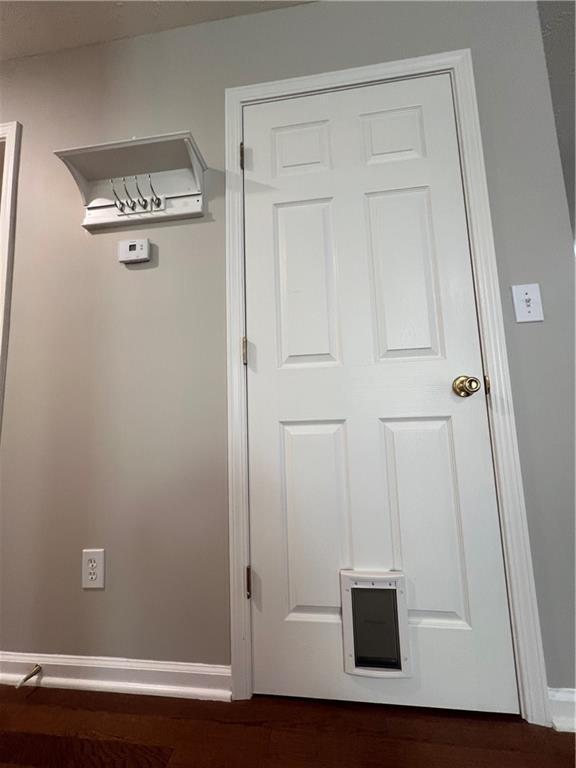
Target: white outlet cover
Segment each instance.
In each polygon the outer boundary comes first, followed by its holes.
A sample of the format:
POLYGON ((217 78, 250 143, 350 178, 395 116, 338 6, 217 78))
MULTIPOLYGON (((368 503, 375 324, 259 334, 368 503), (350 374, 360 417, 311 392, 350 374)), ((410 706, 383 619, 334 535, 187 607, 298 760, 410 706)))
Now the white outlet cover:
POLYGON ((539 284, 525 284, 521 285, 512 285, 512 291, 516 320, 518 323, 531 322, 539 322, 544 320, 542 303, 539 284))
POLYGON ((104 589, 105 583, 105 553, 104 549, 84 549, 82 552, 82 589, 104 589))

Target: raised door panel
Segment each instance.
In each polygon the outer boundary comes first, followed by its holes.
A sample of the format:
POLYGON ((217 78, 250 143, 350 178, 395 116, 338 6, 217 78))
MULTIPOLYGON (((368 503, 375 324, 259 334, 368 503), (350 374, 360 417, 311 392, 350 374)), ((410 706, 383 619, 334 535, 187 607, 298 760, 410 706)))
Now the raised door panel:
POLYGON ((430 203, 430 189, 424 187, 373 193, 366 196, 373 298, 377 344, 376 355, 378 359, 412 357, 437 357, 442 352, 441 326, 437 292, 437 274, 430 203))
POLYGON ((425 155, 422 107, 418 106, 387 110, 370 114, 362 115, 365 160, 369 164, 400 160, 421 158, 425 155))
POLYGON ((340 421, 332 422, 315 421, 298 423, 285 423, 281 425, 283 464, 284 509, 286 541, 288 619, 293 620, 324 620, 331 617, 339 619, 340 605, 338 574, 349 562, 349 509, 346 466, 345 423, 340 421))
POLYGON ((272 139, 273 171, 275 176, 282 176, 320 171, 329 168, 330 164, 329 128, 327 120, 296 125, 279 126, 272 129, 272 139))
POLYGON ((406 572, 408 583, 408 604, 412 624, 469 628, 470 618, 469 600, 459 493, 452 426, 450 418, 410 418, 406 419, 382 420, 383 439, 390 508, 395 567, 406 572))
POLYGON ((276 244, 276 271, 279 341, 279 365, 337 362, 337 337, 334 252, 332 240, 331 211, 331 201, 326 199, 279 204, 275 208, 276 244))

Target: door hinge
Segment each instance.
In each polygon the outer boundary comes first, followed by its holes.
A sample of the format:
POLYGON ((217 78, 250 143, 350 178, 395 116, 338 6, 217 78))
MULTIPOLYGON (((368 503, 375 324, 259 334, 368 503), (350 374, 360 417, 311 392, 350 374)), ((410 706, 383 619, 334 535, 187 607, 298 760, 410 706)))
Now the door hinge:
POLYGON ((485 374, 484 376, 484 380, 485 390, 486 395, 489 395, 491 391, 491 383, 490 378, 489 376, 485 374))
POLYGON ((240 142, 240 167, 243 171, 245 167, 245 153, 244 142, 240 142))
POLYGON ((242 359, 243 365, 247 365, 248 363, 248 341, 246 336, 242 337, 242 359))
POLYGON ((252 577, 251 566, 246 566, 246 598, 251 600, 252 592, 252 577))

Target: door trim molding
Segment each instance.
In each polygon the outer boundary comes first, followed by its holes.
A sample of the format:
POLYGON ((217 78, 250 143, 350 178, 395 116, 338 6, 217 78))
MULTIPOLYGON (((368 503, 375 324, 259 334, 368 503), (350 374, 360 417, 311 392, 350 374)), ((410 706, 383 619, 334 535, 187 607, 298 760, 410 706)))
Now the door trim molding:
POLYGON ((239 149, 243 136, 243 107, 250 104, 400 78, 447 72, 452 78, 458 134, 465 190, 466 205, 484 363, 491 380, 491 392, 488 405, 517 672, 521 713, 526 720, 535 724, 550 725, 549 701, 518 448, 490 211, 471 54, 469 49, 364 67, 236 88, 226 89, 226 158, 228 393, 230 563, 232 694, 235 700, 252 696, 251 611, 245 588, 245 570, 250 561, 249 528, 246 371, 242 358, 241 340, 245 333, 243 182, 239 149))
POLYGON ((17 122, 0 124, 0 144, 4 145, 4 154, 3 167, 0 171, 0 199, 2 203, 0 207, 0 431, 1 429, 8 344, 12 277, 15 234, 17 183, 19 163, 21 132, 23 127, 17 122))

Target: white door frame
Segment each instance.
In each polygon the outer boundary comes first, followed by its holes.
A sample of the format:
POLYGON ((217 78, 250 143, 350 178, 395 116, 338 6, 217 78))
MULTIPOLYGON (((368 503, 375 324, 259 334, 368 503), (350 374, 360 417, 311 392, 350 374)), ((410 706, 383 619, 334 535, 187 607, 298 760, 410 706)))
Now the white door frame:
POLYGON ((246 596, 246 568, 250 564, 246 370, 243 364, 242 339, 245 334, 243 179, 239 150, 243 137, 243 107, 250 104, 394 79, 448 72, 452 78, 481 340, 485 374, 490 376, 491 388, 488 404, 513 637, 522 716, 531 723, 550 725, 547 684, 525 507, 491 220, 471 55, 468 49, 395 62, 230 89, 226 89, 226 168, 228 383, 229 497, 232 696, 236 699, 249 698, 253 692, 250 600, 246 596))
POLYGON ((0 335, 0 430, 2 420, 5 378, 7 358, 13 261, 15 233, 16 201, 21 132, 21 125, 16 122, 0 124, 0 142, 4 147, 4 157, 3 168, 0 174, 0 335))

